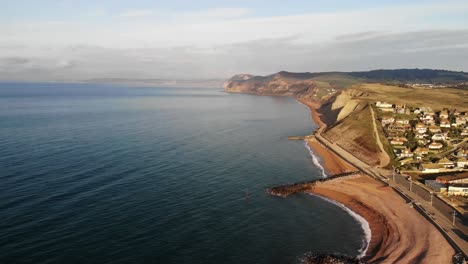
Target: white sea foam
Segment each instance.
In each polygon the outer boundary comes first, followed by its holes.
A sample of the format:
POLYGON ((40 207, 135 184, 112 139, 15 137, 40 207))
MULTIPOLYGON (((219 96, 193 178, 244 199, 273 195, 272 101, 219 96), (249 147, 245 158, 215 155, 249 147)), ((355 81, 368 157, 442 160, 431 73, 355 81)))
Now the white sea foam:
POLYGON ((369 224, 366 219, 361 216, 342 204, 338 202, 316 194, 311 194, 336 205, 341 208, 359 222, 364 233, 363 245, 359 251, 359 255, 356 257, 361 258, 365 256, 368 249, 371 238, 371 230, 369 224))
POLYGON ((314 165, 320 169, 322 174, 322 178, 326 178, 328 177, 323 166, 320 164, 319 159, 315 154, 312 149, 309 145, 307 140, 304 140, 306 148, 307 148, 312 158, 312 161, 314 165))

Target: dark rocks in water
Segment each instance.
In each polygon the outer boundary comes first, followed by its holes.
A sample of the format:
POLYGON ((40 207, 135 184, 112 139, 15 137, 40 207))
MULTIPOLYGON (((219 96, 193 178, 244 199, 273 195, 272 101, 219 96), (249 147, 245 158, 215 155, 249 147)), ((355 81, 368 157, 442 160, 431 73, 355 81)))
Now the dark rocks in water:
POLYGON ((365 264, 361 260, 355 257, 351 257, 342 255, 326 254, 307 254, 306 256, 302 258, 300 263, 305 264, 365 264))

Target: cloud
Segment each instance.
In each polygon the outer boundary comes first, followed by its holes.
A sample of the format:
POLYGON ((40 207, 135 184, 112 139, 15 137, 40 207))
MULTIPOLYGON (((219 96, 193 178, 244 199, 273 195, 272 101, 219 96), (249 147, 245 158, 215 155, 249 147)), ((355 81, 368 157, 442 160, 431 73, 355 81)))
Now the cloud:
POLYGON ((228 19, 245 17, 253 14, 254 10, 247 8, 214 8, 200 11, 183 13, 176 15, 178 19, 179 18, 190 20, 203 20, 224 19, 228 19))
POLYGON ((110 77, 135 78, 183 78, 188 77, 207 78, 228 77, 239 72, 249 72, 255 74, 267 74, 281 70, 300 71, 363 70, 379 68, 441 68, 457 70, 468 70, 468 62, 459 54, 468 54, 468 3, 460 2, 446 4, 428 3, 420 5, 407 5, 283 16, 256 16, 255 10, 244 8, 207 9, 191 12, 162 13, 155 10, 129 10, 117 16, 108 16, 109 20, 102 24, 83 21, 47 21, 39 23, 31 21, 6 25, 0 28, 0 79, 69 79, 73 80, 110 77), (452 19, 440 19, 441 15, 452 19))
POLYGON ((125 12, 120 14, 119 17, 128 18, 139 18, 150 17, 154 15, 155 13, 154 11, 150 10, 129 10, 125 12))

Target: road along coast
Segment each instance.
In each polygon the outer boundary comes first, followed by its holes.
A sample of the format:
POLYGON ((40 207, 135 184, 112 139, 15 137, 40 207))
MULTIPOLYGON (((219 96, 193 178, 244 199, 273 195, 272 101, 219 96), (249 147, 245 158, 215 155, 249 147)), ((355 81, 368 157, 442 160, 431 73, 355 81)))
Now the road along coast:
MULTIPOLYGON (((307 192, 325 197, 338 202, 342 204, 366 219, 369 224, 371 232, 371 239, 366 253, 362 260, 371 263, 377 262, 382 263, 451 263, 454 250, 438 230, 408 204, 390 187, 364 174, 361 174, 318 182, 307 192)), ((308 137, 308 143, 321 158, 326 171, 332 175, 357 170, 354 166, 350 164, 321 144, 312 137, 308 137)), ((320 126, 326 125, 320 118, 321 113, 316 112, 320 104, 302 101, 310 108, 313 120, 320 126)))

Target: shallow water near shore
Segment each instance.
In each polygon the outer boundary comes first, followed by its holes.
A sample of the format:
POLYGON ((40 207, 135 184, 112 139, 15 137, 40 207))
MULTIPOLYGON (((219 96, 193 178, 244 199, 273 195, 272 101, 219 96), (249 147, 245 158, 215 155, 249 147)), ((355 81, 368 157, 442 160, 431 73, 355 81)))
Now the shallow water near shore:
POLYGON ((287 136, 308 134, 315 128, 306 107, 290 98, 265 97, 225 93, 220 89, 192 89, 127 87, 97 84, 80 84, 2 83, 0 87, 0 204, 0 262, 47 263, 294 263, 306 252, 321 252, 345 254, 353 256, 359 255, 364 235, 360 224, 343 209, 320 198, 309 195, 295 195, 285 199, 269 196, 265 191, 266 187, 323 177, 322 170, 314 165, 303 141, 288 141, 287 136))

